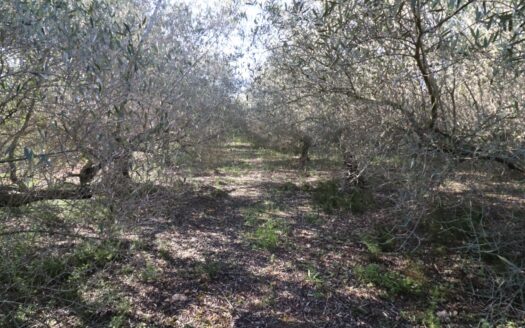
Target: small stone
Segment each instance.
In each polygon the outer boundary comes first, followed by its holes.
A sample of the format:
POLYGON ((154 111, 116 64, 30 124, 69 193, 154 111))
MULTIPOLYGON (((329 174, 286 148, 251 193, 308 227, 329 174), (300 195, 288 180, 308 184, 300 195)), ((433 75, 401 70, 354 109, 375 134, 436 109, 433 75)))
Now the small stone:
POLYGON ((444 319, 449 317, 449 315, 447 311, 445 310, 441 310, 443 311, 438 311, 436 314, 439 318, 444 319))
POLYGON ((171 298, 172 301, 178 301, 180 302, 185 301, 189 298, 188 297, 182 294, 174 294, 171 298))

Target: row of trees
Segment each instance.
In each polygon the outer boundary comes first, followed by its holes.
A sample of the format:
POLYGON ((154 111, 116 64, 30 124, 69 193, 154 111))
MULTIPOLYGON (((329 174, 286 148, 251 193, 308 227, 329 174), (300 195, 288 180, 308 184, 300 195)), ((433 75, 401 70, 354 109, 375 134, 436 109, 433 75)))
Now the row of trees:
POLYGON ((372 189, 389 204, 389 223, 404 246, 417 247, 426 237, 420 225, 435 226, 433 221, 440 209, 448 211, 450 217, 440 218, 455 221, 454 212, 472 218, 474 207, 481 208, 482 222, 470 223, 461 233, 468 238, 462 242, 480 259, 489 254, 504 259, 508 270, 502 275, 490 270, 485 262, 480 264, 492 289, 484 292, 489 304, 503 305, 504 309, 492 307, 494 314, 499 315, 510 309, 523 309, 523 283, 524 258, 513 251, 525 244, 522 234, 523 221, 509 207, 502 211, 501 201, 485 200, 486 194, 477 184, 495 172, 517 172, 520 177, 525 173, 525 16, 525 2, 517 0, 493 1, 458 0, 403 0, 377 1, 351 0, 323 1, 312 0, 281 3, 270 1, 263 6, 268 23, 259 38, 271 52, 252 86, 247 120, 258 137, 274 144, 276 140, 286 140, 300 150, 303 165, 310 146, 338 149, 341 155, 350 153, 354 174, 367 176, 367 188, 372 189), (466 183, 466 192, 447 188, 447 183, 469 170, 471 174, 480 168, 488 169, 466 183), (487 208, 496 204, 499 209, 492 211, 487 208), (499 212, 499 219, 489 214, 499 212))
MULTIPOLYGON (((511 170, 524 171, 524 97, 522 89, 525 57, 525 5, 519 1, 395 1, 296 1, 290 4, 262 3, 267 25, 258 26, 257 31, 269 32, 258 36, 271 53, 249 89, 250 107, 241 113, 247 130, 297 147, 305 164, 310 146, 338 147, 344 152, 352 152, 364 167, 386 154, 409 159, 408 168, 423 163, 428 156, 460 160, 475 158, 499 162, 511 170)), ((33 200, 24 193, 38 186, 36 198, 80 196, 76 191, 57 189, 57 184, 68 174, 80 175, 82 188, 101 172, 126 177, 137 152, 157 163, 169 163, 174 151, 189 148, 218 136, 225 123, 223 116, 233 107, 238 85, 234 79, 233 56, 225 54, 219 45, 233 29, 239 16, 234 7, 196 17, 185 5, 169 5, 162 1, 148 2, 99 0, 74 2, 42 1, 5 3, 1 4, 0 106, 2 185, 0 192, 0 204, 19 204, 33 200), (53 192, 43 190, 53 186, 53 192)))
POLYGON ((236 84, 229 55, 223 54, 219 45, 234 26, 236 17, 232 8, 196 15, 185 5, 167 3, 161 0, 155 2, 98 0, 87 1, 40 0, 36 1, 7 1, 0 4, 0 152, 0 206, 15 206, 40 199, 90 197, 87 186, 95 176, 127 178, 137 152, 157 164, 169 163, 177 151, 187 150, 217 136, 222 127, 220 118, 231 104, 236 84), (63 181, 69 176, 80 176, 81 188, 63 188, 63 181))
POLYGON ((525 59, 525 4, 521 1, 384 1, 349 1, 295 1, 290 4, 267 3, 265 8, 271 32, 260 38, 272 52, 253 86, 254 120, 263 122, 277 117, 273 134, 280 131, 298 141, 313 141, 319 145, 339 145, 343 151, 352 150, 364 165, 388 152, 409 159, 412 164, 430 155, 462 160, 474 158, 498 162, 513 170, 525 172, 525 107, 523 90, 525 59))

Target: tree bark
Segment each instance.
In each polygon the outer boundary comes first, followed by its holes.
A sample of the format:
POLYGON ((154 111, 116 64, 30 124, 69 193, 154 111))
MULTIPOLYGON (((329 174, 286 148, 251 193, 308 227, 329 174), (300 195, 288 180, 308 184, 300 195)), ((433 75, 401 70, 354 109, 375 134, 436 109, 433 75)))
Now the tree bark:
POLYGON ((0 190, 0 207, 18 207, 35 202, 43 200, 55 200, 59 199, 66 200, 88 199, 92 197, 92 193, 90 191, 83 189, 78 189, 74 190, 44 190, 21 192, 11 192, 3 190, 0 190))
POLYGON ((15 133, 12 140, 10 145, 8 147, 6 152, 8 156, 7 161, 9 168, 9 176, 12 183, 18 185, 22 189, 27 189, 26 185, 18 178, 17 170, 17 166, 14 160, 15 158, 15 151, 18 146, 20 138, 24 135, 26 131, 29 126, 29 123, 32 117, 34 104, 36 102, 33 100, 24 118, 24 122, 22 126, 19 131, 15 133))
POLYGON ((440 101, 439 88, 434 76, 431 71, 425 51, 424 40, 424 36, 427 31, 424 29, 419 6, 417 1, 412 3, 412 8, 417 34, 415 44, 415 52, 413 56, 422 76, 429 95, 431 106, 431 116, 429 126, 430 130, 436 128, 440 107, 440 101))

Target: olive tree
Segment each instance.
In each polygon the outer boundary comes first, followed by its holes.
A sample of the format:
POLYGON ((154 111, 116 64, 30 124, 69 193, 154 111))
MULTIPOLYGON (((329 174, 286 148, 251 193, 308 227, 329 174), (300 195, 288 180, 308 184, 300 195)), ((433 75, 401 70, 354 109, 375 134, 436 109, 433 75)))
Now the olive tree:
POLYGON ((0 95, 0 119, 2 138, 0 149, 6 157, 0 159, 5 174, 0 205, 18 205, 44 198, 75 198, 92 196, 88 186, 96 176, 103 173, 103 181, 123 182, 130 179, 135 155, 157 161, 177 151, 186 151, 217 136, 223 125, 220 117, 231 104, 235 85, 228 56, 222 53, 219 44, 234 24, 235 15, 230 19, 223 18, 234 10, 196 15, 185 5, 173 5, 161 1, 149 2, 96 0, 87 2, 45 1, 2 3, 0 95), (60 183, 70 176, 80 176, 80 189, 60 188, 60 183))
MULTIPOLYGON (((265 42, 271 53, 271 74, 281 77, 270 77, 266 80, 287 99, 300 99, 304 103, 322 103, 312 111, 308 111, 310 119, 332 118, 324 124, 326 133, 317 135, 332 136, 325 140, 334 140, 333 132, 343 149, 353 151, 362 162, 377 161, 377 157, 390 153, 409 161, 399 164, 413 172, 414 165, 424 165, 430 157, 446 161, 461 161, 473 158, 501 163, 511 170, 524 172, 523 91, 520 87, 524 79, 520 64, 523 58, 523 3, 512 1, 502 3, 469 1, 457 2, 433 1, 295 1, 290 4, 266 3, 266 14, 273 32, 265 42)), ((287 116, 297 116, 296 123, 300 122, 306 110, 303 106, 289 106, 287 116)), ((433 178, 445 175, 428 172, 433 178)))
MULTIPOLYGON (((260 76, 281 99, 283 117, 291 118, 290 126, 298 125, 306 114, 311 121, 322 120, 324 124, 303 127, 325 143, 340 144, 343 151, 350 151, 371 180, 367 187, 378 189, 377 197, 382 197, 392 205, 389 218, 403 220, 398 230, 405 241, 413 240, 420 222, 431 215, 436 203, 443 201, 444 182, 469 164, 474 167, 489 166, 494 171, 509 171, 522 175, 525 171, 525 94, 522 87, 525 81, 523 71, 525 26, 523 1, 427 1, 423 0, 363 1, 313 1, 264 2, 270 32, 263 38, 270 53, 269 65, 260 76), (290 99, 301 99, 301 104, 315 104, 313 108, 286 105, 290 99)), ((479 237, 484 239, 494 253, 524 244, 520 234, 492 223, 491 228, 494 238, 490 235, 479 236, 475 230, 469 248, 480 250, 479 237), (498 240, 498 236, 505 235, 504 240, 498 240)), ((522 258, 518 257, 503 285, 495 287, 487 297, 494 303, 496 296, 510 308, 521 301, 514 291, 521 288, 523 281, 516 273, 523 268, 522 258)), ((451 193, 455 204, 470 206, 463 198, 451 193)), ((510 226, 519 225, 511 215, 504 218, 510 226)), ((266 111, 276 112, 271 105, 266 111)))

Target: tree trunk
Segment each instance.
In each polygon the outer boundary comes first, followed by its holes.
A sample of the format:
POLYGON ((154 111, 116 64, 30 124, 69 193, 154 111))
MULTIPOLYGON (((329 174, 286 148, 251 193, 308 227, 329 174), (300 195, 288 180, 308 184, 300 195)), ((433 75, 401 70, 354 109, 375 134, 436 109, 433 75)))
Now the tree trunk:
POLYGON ((312 141, 310 137, 306 136, 305 136, 301 138, 301 147, 299 161, 299 168, 304 171, 306 172, 307 170, 307 164, 310 159, 309 158, 308 154, 312 144, 312 141))
POLYGON ((67 199, 69 200, 88 199, 92 197, 92 194, 88 190, 80 189, 74 190, 42 190, 18 193, 19 192, 11 192, 4 190, 0 190, 0 207, 18 207, 38 201, 45 200, 67 199))
POLYGON ((428 92, 431 106, 429 128, 435 130, 437 123, 441 104, 439 87, 429 65, 425 51, 424 37, 426 32, 424 28, 421 16, 421 10, 417 2, 412 2, 412 10, 417 32, 417 36, 414 44, 415 52, 413 56, 419 69, 428 92))
POLYGON ((356 187, 364 187, 364 180, 360 173, 359 169, 358 164, 353 155, 351 151, 345 150, 343 154, 343 170, 341 190, 345 192, 348 192, 352 190, 356 187))
POLYGON ((96 165, 94 164, 90 161, 83 166, 83 167, 78 175, 80 180, 80 184, 81 188, 86 188, 96 176, 98 172, 99 172, 101 168, 101 164, 100 163, 96 165))
POLYGON ((132 156, 130 152, 126 151, 125 153, 118 157, 115 161, 115 168, 118 174, 122 177, 126 179, 130 179, 131 177, 130 172, 131 174, 132 162, 132 156))

